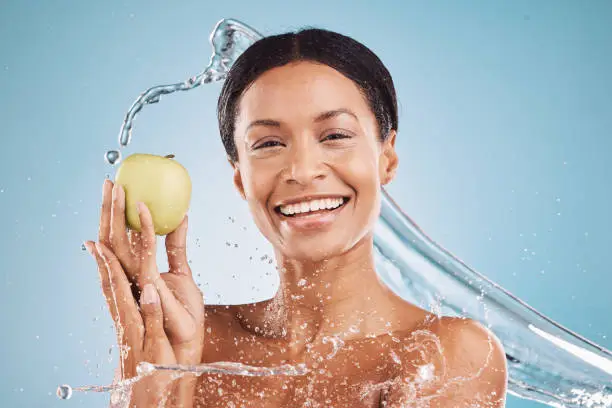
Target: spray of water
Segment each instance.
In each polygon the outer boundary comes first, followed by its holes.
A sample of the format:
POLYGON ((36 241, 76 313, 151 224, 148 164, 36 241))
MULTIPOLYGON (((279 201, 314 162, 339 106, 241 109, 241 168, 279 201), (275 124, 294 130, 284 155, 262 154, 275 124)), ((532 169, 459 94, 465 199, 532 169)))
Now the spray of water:
MULTIPOLYGON (((375 232, 375 257, 378 272, 387 285, 406 300, 441 315, 462 316, 477 320, 487 327, 499 338, 506 352, 509 374, 509 392, 520 397, 534 400, 556 407, 582 407, 603 408, 612 406, 612 355, 609 351, 554 322, 481 274, 475 271, 433 241, 400 209, 384 189, 381 213, 375 232)), ((138 97, 127 113, 119 135, 120 148, 127 146, 130 141, 134 118, 144 105, 158 102, 162 95, 193 89, 202 84, 222 80, 237 57, 262 35, 245 24, 232 19, 224 19, 217 23, 210 37, 213 52, 209 65, 199 74, 180 83, 149 88, 138 97)), ((106 391, 127 386, 156 370, 174 370, 193 373, 216 372, 231 375, 302 375, 306 372, 295 367, 268 368, 248 367, 235 363, 220 363, 192 367, 143 365, 143 374, 115 386, 71 388, 65 384, 58 388, 58 397, 67 398, 75 391, 106 391)), ((414 387, 432 377, 431 366, 423 365, 418 372, 418 378, 406 385, 406 396, 414 395, 414 387)), ((122 158, 117 150, 104 154, 108 163, 115 164, 122 158)), ((344 343, 338 337, 327 339, 334 347, 333 356, 344 343)), ((386 384, 371 384, 364 392, 379 389, 386 384)))
POLYGON ((294 365, 284 365, 276 367, 261 367, 251 366, 233 362, 219 362, 197 365, 170 365, 154 364, 147 362, 141 362, 137 367, 137 376, 124 380, 112 385, 100 386, 86 386, 73 388, 69 385, 62 385, 57 388, 57 396, 62 399, 70 399, 74 391, 86 392, 90 391, 97 392, 113 392, 120 394, 125 391, 130 389, 131 386, 143 378, 156 372, 167 371, 178 373, 176 378, 188 373, 197 375, 206 374, 218 374, 255 377, 270 376, 297 376, 304 375, 310 371, 302 364, 294 365))
MULTIPOLYGON (((153 104, 159 102, 162 95, 170 94, 179 91, 187 91, 196 88, 202 84, 223 80, 228 70, 241 53, 262 36, 252 28, 241 22, 231 19, 223 19, 217 23, 212 32, 209 40, 213 50, 208 66, 200 73, 176 84, 154 86, 146 90, 133 102, 124 119, 119 134, 119 141, 120 149, 128 145, 131 141, 133 124, 135 117, 146 104, 153 104)), ((122 154, 117 150, 111 150, 105 153, 105 160, 112 165, 119 163, 122 154)))

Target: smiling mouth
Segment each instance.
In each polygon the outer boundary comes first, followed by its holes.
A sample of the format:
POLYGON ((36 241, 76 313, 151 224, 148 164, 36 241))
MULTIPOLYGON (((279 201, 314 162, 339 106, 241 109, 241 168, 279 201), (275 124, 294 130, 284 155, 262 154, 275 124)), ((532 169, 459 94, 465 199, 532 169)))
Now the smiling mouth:
POLYGON ((299 213, 291 214, 286 214, 282 213, 279 206, 275 207, 274 210, 278 215, 282 217, 293 218, 299 218, 322 214, 335 212, 340 210, 350 201, 350 197, 342 197, 342 204, 336 208, 330 209, 321 209, 313 211, 308 211, 299 213))

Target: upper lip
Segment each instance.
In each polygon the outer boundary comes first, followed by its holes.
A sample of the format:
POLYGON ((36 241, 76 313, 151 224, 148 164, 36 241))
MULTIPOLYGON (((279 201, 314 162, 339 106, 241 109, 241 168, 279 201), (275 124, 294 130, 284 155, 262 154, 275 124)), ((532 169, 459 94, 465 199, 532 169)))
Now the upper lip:
POLYGON ((333 193, 327 194, 321 194, 309 195, 298 197, 289 198, 281 201, 275 204, 274 208, 278 208, 281 206, 298 203, 301 202, 305 202, 318 199, 329 198, 346 198, 349 196, 333 193))

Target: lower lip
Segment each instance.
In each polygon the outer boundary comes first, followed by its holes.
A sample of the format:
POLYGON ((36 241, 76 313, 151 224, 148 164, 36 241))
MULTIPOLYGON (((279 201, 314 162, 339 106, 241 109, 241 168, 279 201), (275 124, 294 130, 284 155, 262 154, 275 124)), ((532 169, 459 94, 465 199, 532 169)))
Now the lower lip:
POLYGON ((289 217, 282 214, 277 213, 280 217, 282 222, 286 223, 289 227, 301 230, 314 230, 323 228, 332 224, 342 211, 350 202, 350 200, 334 210, 318 213, 294 216, 289 217))

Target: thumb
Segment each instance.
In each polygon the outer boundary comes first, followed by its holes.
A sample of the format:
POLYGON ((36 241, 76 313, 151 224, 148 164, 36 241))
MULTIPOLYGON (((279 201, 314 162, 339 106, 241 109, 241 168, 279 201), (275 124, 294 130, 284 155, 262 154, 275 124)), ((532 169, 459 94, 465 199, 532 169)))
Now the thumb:
POLYGON ((140 299, 140 306, 145 328, 143 346, 143 350, 146 358, 153 359, 156 357, 156 351, 164 341, 168 341, 164 330, 163 317, 163 313, 159 295, 156 288, 153 284, 146 284, 143 289, 140 299))
POLYGON ((191 271, 188 263, 186 245, 187 238, 186 238, 188 227, 188 217, 186 214, 181 223, 177 229, 168 234, 165 239, 165 243, 169 268, 169 272, 179 275, 191 276, 191 271))

